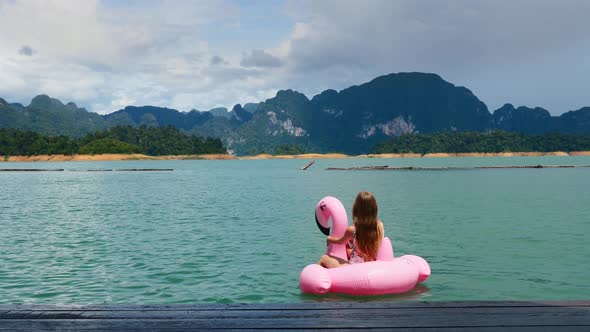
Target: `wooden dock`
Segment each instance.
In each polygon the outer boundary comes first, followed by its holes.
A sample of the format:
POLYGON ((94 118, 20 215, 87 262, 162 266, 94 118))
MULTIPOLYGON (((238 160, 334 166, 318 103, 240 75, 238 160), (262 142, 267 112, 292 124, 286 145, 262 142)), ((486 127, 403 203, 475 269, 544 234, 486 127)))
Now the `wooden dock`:
POLYGON ((436 331, 590 331, 590 301, 499 302, 495 301, 477 302, 421 302, 400 301, 396 302, 321 302, 288 304, 164 305, 76 306, 50 305, 0 305, 0 331, 178 331, 201 330, 321 330, 436 331))

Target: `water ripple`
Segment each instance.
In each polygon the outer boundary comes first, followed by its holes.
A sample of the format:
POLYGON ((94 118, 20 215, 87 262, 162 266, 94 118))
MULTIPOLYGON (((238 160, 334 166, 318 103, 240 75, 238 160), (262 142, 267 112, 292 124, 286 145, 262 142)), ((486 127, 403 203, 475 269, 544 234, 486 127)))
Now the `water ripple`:
MULTIPOLYGON (((0 174, 0 260, 0 303, 64 303, 68 304, 293 302, 306 301, 367 301, 513 299, 585 299, 590 297, 590 288, 582 277, 590 272, 590 248, 586 243, 586 235, 590 230, 590 208, 586 195, 590 182, 587 169, 557 169, 449 172, 327 172, 322 168, 333 166, 370 165, 374 160, 323 160, 307 173, 299 171, 301 160, 245 161, 157 161, 152 167, 174 168, 178 171, 157 174, 61 172, 57 174, 0 174), (430 262, 433 274, 427 283, 404 295, 364 298, 330 295, 318 297, 302 295, 298 286, 299 273, 304 266, 316 261, 324 250, 325 239, 316 229, 311 215, 316 201, 327 195, 338 196, 349 211, 355 192, 368 189, 376 194, 386 234, 392 239, 396 255, 419 254, 430 262)), ((527 158, 390 159, 382 162, 398 166, 463 166, 517 164, 590 164, 589 157, 555 158, 527 158)), ((148 167, 145 162, 99 162, 83 165, 88 168, 125 168, 148 167)), ((80 167, 77 163, 50 164, 65 169, 80 167)))

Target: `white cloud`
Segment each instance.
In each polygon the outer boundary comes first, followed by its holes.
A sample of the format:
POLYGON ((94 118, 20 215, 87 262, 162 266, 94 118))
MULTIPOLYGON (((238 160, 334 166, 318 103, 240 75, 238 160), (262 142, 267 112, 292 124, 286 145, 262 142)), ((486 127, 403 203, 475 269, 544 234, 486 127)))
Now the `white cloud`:
MULTIPOLYGON (((235 6, 217 1, 183 2, 173 1, 161 1, 141 2, 142 6, 127 7, 122 5, 108 7, 99 1, 53 0, 0 1, 0 68, 3 74, 0 95, 26 103, 36 94, 44 93, 66 101, 72 100, 99 112, 112 112, 126 102, 149 104, 167 104, 173 101, 174 94, 185 94, 207 85, 209 81, 217 81, 215 72, 211 77, 205 77, 211 54, 206 37, 199 32, 207 24, 215 24, 238 15, 235 6), (39 51, 36 57, 18 57, 14 50, 27 55, 39 51), (35 50, 26 45, 35 45, 35 50)), ((196 104, 208 104, 207 98, 196 104)))
MULTIPOLYGON (((550 81, 553 76, 563 76, 563 69, 571 79, 579 83, 580 69, 585 70, 584 77, 590 77, 590 72, 585 64, 587 51, 590 41, 590 21, 586 17, 590 9, 590 2, 582 0, 567 0, 558 2, 547 0, 488 0, 476 1, 466 0, 448 1, 426 0, 372 0, 364 1, 330 0, 318 1, 291 1, 286 9, 296 22, 292 34, 274 49, 286 61, 295 77, 290 81, 300 85, 299 89, 305 89, 305 81, 296 78, 302 76, 320 86, 328 85, 338 89, 346 87, 349 83, 358 84, 385 73, 405 71, 437 72, 453 83, 477 88, 476 94, 493 108, 508 100, 517 100, 521 103, 535 104, 540 102, 539 95, 552 97, 542 99, 543 104, 560 114, 567 106, 578 107, 590 104, 590 100, 579 99, 584 85, 573 84, 570 88, 578 92, 563 91, 563 86, 550 81), (546 81, 541 92, 535 89, 539 75, 546 81), (355 81, 350 83, 349 74, 354 74, 355 81), (498 89, 505 89, 504 93, 498 93, 498 89)), ((585 78, 586 85, 590 84, 590 80, 585 78)))
POLYGON ((71 61, 96 60, 107 61, 116 55, 118 45, 111 43, 108 26, 103 26, 97 20, 97 13, 99 9, 99 1, 94 1, 26 0, 28 1, 3 1, 0 10, 0 54, 5 55, 21 45, 34 45, 38 51, 48 56, 71 61))
POLYGON ((257 67, 262 68, 266 67, 270 68, 282 66, 282 62, 279 58, 272 55, 268 53, 263 50, 252 50, 249 54, 245 54, 241 60, 240 65, 246 67, 257 67))
POLYGON ((229 63, 221 57, 217 55, 215 55, 211 57, 210 62, 211 65, 226 65, 229 63))
POLYGON ((31 47, 27 45, 23 45, 19 50, 18 53, 21 55, 27 56, 31 56, 36 53, 36 50, 32 49, 31 47))
MULTIPOLYGON (((185 111, 195 108, 203 110, 218 106, 231 107, 234 103, 258 102, 273 96, 277 89, 293 88, 311 96, 328 88, 340 89, 365 82, 379 75, 402 71, 436 72, 451 82, 470 87, 485 102, 492 105, 507 102, 546 106, 556 105, 557 112, 589 104, 583 87, 589 85, 590 69, 586 63, 590 42, 590 20, 585 19, 590 7, 589 1, 510 0, 479 1, 461 0, 449 2, 430 0, 327 0, 319 1, 303 0, 288 2, 284 8, 287 17, 277 21, 293 23, 282 39, 275 35, 264 45, 263 31, 273 32, 274 26, 256 27, 249 42, 246 32, 250 23, 264 20, 243 20, 244 12, 235 3, 226 1, 178 1, 104 2, 97 0, 0 0, 0 96, 10 101, 26 103, 35 95, 43 93, 101 112, 111 112, 129 104, 173 107, 185 111), (574 82, 564 92, 564 82, 574 82)), ((259 12, 270 6, 264 4, 259 8, 252 8, 248 13, 259 12)), ((273 12, 266 14, 277 16, 285 13, 273 12)), ((241 6, 261 6, 248 3, 241 6)))
POLYGON ((539 53, 573 45, 580 42, 588 42, 590 36, 586 33, 590 27, 590 21, 585 19, 590 9, 590 2, 579 0, 566 0, 558 3, 550 0, 484 0, 480 1, 462 0, 448 2, 433 0, 377 0, 361 1, 326 0, 322 1, 295 1, 287 9, 298 23, 286 43, 289 47, 289 57, 298 62, 300 66, 321 68, 341 64, 367 66, 376 63, 381 65, 418 66, 437 64, 463 65, 467 62, 488 64, 517 59, 521 61, 539 53))

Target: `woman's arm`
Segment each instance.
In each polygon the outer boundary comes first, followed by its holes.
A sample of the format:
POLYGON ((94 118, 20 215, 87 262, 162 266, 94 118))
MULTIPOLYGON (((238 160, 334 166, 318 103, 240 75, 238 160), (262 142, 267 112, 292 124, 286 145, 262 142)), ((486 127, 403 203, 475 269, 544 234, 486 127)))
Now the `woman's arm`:
POLYGON ((330 244, 342 244, 346 243, 352 239, 354 235, 355 230, 355 226, 349 226, 346 230, 344 234, 341 238, 338 238, 330 236, 327 237, 327 243, 330 244))

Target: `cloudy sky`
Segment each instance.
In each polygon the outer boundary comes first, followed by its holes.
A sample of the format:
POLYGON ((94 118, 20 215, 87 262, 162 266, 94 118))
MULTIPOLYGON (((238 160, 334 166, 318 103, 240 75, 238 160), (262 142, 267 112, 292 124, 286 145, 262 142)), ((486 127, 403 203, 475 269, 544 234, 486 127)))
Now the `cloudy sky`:
POLYGON ((544 107, 555 115, 590 104, 590 1, 582 0, 448 0, 309 0, 217 0, 213 1, 97 0, 0 0, 0 98, 27 105, 35 95, 44 93, 66 102, 71 101, 94 112, 106 113, 115 111, 127 105, 152 105, 170 107, 185 111, 192 109, 206 110, 220 106, 230 107, 236 103, 257 102, 271 97, 280 89, 293 88, 311 97, 327 88, 342 89, 387 73, 415 71, 437 73, 453 84, 469 87, 492 111, 505 103, 544 107))

